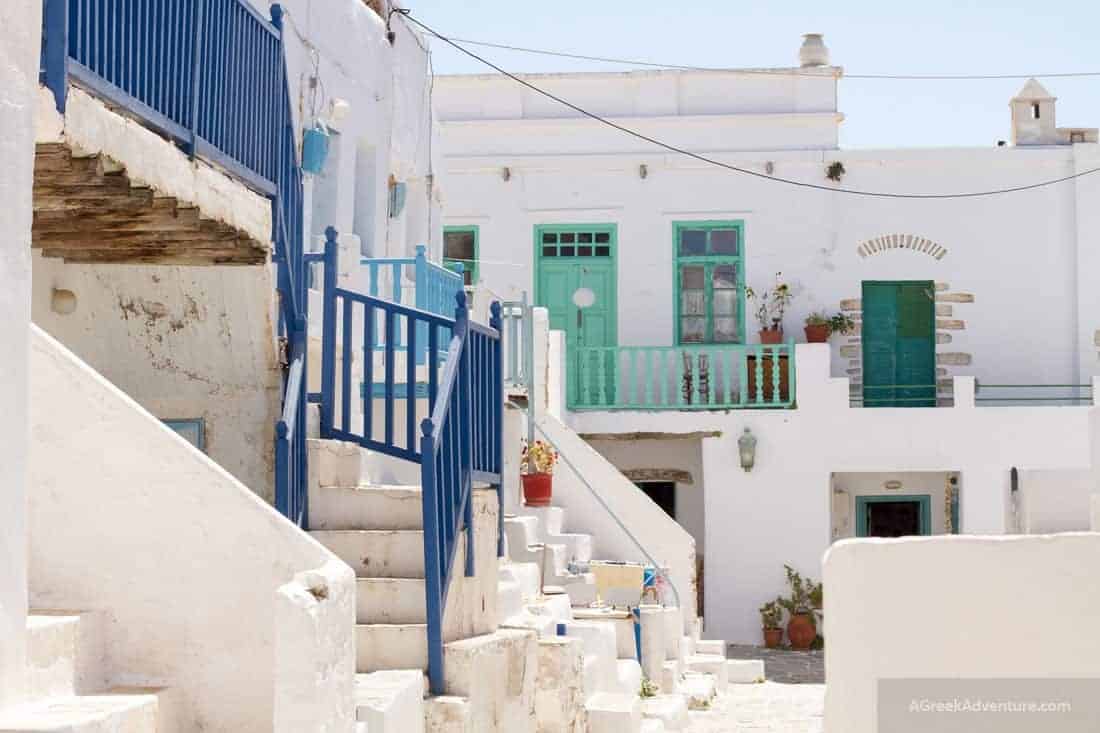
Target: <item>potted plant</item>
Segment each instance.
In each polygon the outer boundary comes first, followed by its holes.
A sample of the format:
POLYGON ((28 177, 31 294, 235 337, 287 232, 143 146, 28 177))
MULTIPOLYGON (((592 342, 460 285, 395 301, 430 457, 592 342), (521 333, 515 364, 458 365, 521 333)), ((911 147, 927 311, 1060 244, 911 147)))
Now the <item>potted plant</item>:
POLYGON ((781 280, 781 273, 777 271, 774 287, 759 294, 751 288, 746 288, 746 297, 753 302, 755 308, 754 313, 759 326, 759 335, 761 344, 778 344, 783 342, 783 331, 782 324, 786 309, 793 298, 790 286, 781 280))
POLYGON ((525 504, 529 506, 549 506, 552 498, 552 487, 553 469, 558 459, 558 454, 547 443, 537 440, 529 446, 525 440, 522 447, 521 476, 525 504))
POLYGON ((805 318, 805 332, 808 343, 825 343, 831 335, 835 333, 844 334, 849 333, 855 326, 854 320, 849 316, 841 312, 830 317, 825 315, 823 311, 815 311, 805 318))
POLYGON ((809 650, 817 637, 817 631, 815 615, 815 601, 822 598, 821 586, 808 579, 803 579, 800 574, 788 565, 784 565, 788 587, 790 592, 789 596, 779 598, 778 602, 789 614, 787 633, 792 649, 803 651, 809 650))
POLYGON ((759 609, 761 617, 765 647, 771 649, 781 646, 783 636, 782 621, 782 609, 777 599, 766 603, 759 609))

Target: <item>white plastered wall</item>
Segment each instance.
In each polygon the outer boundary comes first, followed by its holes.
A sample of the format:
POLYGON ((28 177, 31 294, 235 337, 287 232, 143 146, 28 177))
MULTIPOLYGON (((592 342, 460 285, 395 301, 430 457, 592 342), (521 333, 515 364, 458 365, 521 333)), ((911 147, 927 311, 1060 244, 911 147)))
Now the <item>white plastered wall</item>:
POLYGON ((3 365, 0 369, 0 403, 5 417, 0 425, 0 484, 4 498, 4 510, 0 514, 0 709, 19 702, 23 696, 26 654, 25 637, 27 605, 27 521, 26 512, 28 433, 27 393, 31 279, 30 258, 34 156, 34 103, 37 90, 42 3, 38 0, 13 0, 5 5, 4 19, 0 27, 0 117, 4 133, 0 135, 0 201, 4 201, 4 214, 0 219, 0 290, 0 343, 4 344, 3 365))
POLYGON ((833 545, 824 559, 826 663, 827 679, 825 725, 830 732, 871 733, 876 730, 876 684, 879 679, 993 679, 1096 678, 1100 673, 1100 637, 1079 632, 1093 625, 1100 606, 1100 587, 1095 581, 1095 568, 1100 560, 1100 533, 1020 537, 948 537, 893 540, 849 540, 833 545))
POLYGON ((107 653, 99 663, 109 685, 163 685, 179 691, 181 729, 230 732, 301 731, 301 720, 312 720, 311 731, 348 731, 353 710, 355 581, 351 569, 285 519, 219 466, 196 450, 44 332, 33 329, 31 383, 32 425, 30 527, 30 583, 32 603, 40 607, 100 611, 109 619, 107 653))

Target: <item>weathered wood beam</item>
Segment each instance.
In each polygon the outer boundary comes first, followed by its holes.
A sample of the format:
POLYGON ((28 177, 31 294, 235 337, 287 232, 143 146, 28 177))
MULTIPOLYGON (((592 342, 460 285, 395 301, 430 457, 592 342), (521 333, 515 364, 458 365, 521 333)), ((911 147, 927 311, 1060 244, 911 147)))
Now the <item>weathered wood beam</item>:
POLYGON ((673 482, 688 485, 694 484, 691 472, 677 469, 657 468, 641 468, 639 469, 620 469, 621 473, 632 482, 673 482))
POLYGON ((599 433, 583 433, 579 436, 586 441, 596 440, 603 441, 631 442, 649 440, 693 440, 705 438, 716 438, 722 436, 722 431, 694 431, 681 433, 661 432, 599 433))

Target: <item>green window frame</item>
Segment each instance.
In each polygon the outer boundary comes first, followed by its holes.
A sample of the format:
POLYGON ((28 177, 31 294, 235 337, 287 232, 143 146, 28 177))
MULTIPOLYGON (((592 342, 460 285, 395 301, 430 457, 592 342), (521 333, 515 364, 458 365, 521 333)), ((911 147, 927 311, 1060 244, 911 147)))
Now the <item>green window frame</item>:
POLYGON ((745 343, 745 323, 744 222, 740 220, 729 221, 682 221, 673 223, 674 283, 674 301, 676 344, 698 344, 745 343))
POLYGON ((478 275, 479 249, 479 227, 475 225, 464 225, 460 226, 444 226, 443 262, 445 267, 452 270, 456 270, 456 264, 463 264, 464 280, 467 287, 474 286, 479 282, 478 275), (472 258, 448 256, 448 235, 472 235, 472 258))

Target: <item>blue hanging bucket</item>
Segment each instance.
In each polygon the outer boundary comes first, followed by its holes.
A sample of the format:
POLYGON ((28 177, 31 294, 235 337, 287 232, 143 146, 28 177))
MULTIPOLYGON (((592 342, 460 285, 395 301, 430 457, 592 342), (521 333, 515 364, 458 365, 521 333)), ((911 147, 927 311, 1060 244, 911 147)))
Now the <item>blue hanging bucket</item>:
POLYGON ((320 173, 323 169, 329 152, 330 134, 326 127, 319 120, 313 127, 305 130, 303 138, 302 159, 302 168, 304 172, 312 174, 320 173))

